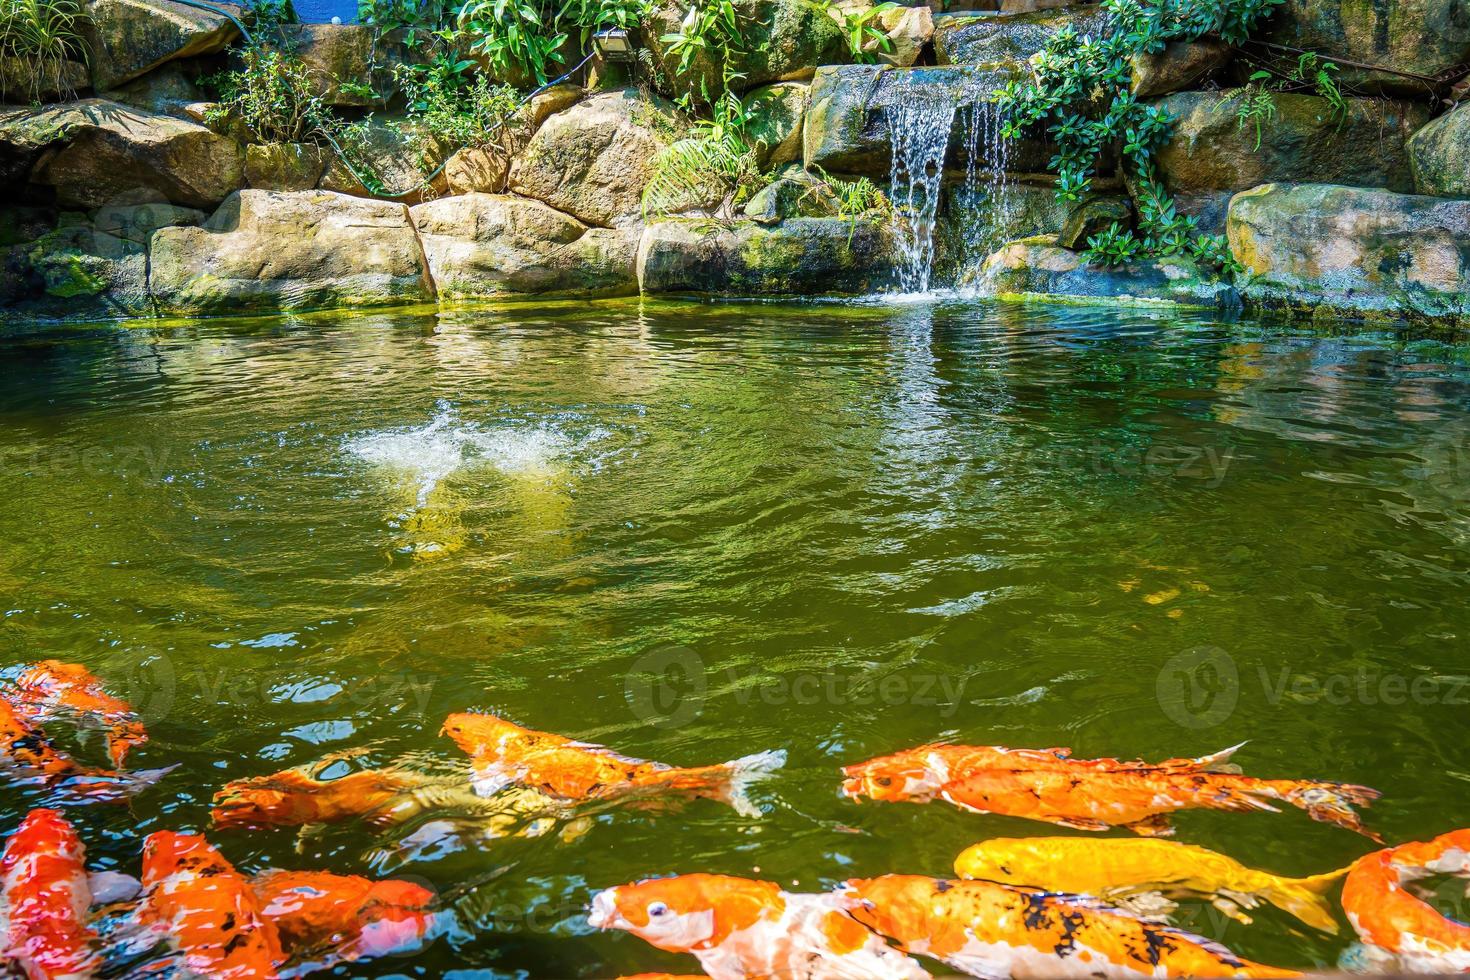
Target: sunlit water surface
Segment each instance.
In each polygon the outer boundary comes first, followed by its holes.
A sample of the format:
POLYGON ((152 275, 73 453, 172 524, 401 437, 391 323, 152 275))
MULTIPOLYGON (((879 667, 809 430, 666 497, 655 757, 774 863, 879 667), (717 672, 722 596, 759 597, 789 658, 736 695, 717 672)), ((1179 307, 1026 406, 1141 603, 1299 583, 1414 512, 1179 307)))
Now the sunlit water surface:
MULTIPOLYGON (((446 713, 475 707, 677 765, 708 763, 774 747, 789 751, 789 766, 757 791, 761 820, 703 800, 671 813, 614 809, 569 843, 557 835, 456 846, 414 826, 383 836, 346 826, 298 844, 292 830, 211 835, 242 870, 282 867, 408 875, 450 895, 462 927, 418 955, 343 969, 353 975, 588 977, 695 965, 625 935, 592 935, 583 919, 591 890, 648 875, 704 870, 759 876, 805 891, 890 870, 944 875, 958 850, 985 836, 1050 833, 1049 827, 932 806, 850 804, 837 796, 839 764, 936 739, 1073 748, 1084 755, 1185 756, 1250 739, 1238 759, 1252 775, 1345 778, 1384 790, 1368 820, 1394 841, 1462 827, 1470 810, 1470 582, 1470 369, 1465 348, 1374 333, 1305 333, 1134 311, 928 304, 784 307, 611 303, 415 315, 332 316, 23 335, 0 343, 1 667, 50 656, 87 663, 144 711, 154 737, 136 764, 181 767, 131 805, 74 809, 98 865, 136 872, 141 836, 159 828, 206 829, 210 794, 225 781, 368 748, 336 770, 409 756, 422 766, 457 767, 463 758, 438 729, 446 713)), ((1370 850, 1367 840, 1291 813, 1183 813, 1179 836, 1279 873, 1313 874, 1370 850)), ((1185 921, 1253 958, 1295 968, 1334 963, 1346 944, 1266 907, 1249 927, 1188 907, 1185 921)), ((42 796, 6 789, 0 819, 7 830, 42 796)))

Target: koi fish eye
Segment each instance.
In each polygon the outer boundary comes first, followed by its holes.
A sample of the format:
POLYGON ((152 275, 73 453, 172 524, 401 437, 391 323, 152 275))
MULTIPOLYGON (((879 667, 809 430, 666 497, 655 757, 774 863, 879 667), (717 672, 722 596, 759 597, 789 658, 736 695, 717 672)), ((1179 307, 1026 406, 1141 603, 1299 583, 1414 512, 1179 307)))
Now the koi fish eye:
POLYGON ((648 906, 647 911, 650 916, 657 917, 663 916, 669 911, 668 906, 662 902, 653 902, 648 906))
POLYGON ((892 781, 891 777, 882 776, 877 778, 876 781, 880 786, 887 787, 891 785, 892 781))

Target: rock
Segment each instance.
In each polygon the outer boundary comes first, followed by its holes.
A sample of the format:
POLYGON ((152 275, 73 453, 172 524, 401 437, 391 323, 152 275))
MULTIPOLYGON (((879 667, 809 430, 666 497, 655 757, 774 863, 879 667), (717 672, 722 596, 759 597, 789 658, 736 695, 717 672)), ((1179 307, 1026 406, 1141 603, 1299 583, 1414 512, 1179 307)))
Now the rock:
MULTIPOLYGON (((424 197, 426 173, 433 173, 446 158, 447 149, 432 140, 426 143, 411 137, 414 125, 406 120, 369 118, 362 140, 352 145, 352 167, 334 155, 329 161, 320 184, 321 189, 354 196, 391 199, 415 204, 424 197), (357 174, 369 180, 372 186, 365 185, 357 174)), ((437 196, 447 191, 447 182, 441 170, 429 184, 430 197, 437 196)))
POLYGON ((783 176, 756 193, 746 205, 743 214, 762 225, 775 225, 787 218, 802 217, 829 218, 838 216, 838 198, 824 181, 783 176))
POLYGON ((11 248, 6 257, 6 272, 13 279, 4 297, 15 313, 43 319, 94 320, 152 315, 153 309, 147 286, 148 255, 144 245, 102 232, 81 214, 63 214, 61 224, 54 230, 29 243, 11 248))
POLYGON ((1017 73, 1029 71, 1029 59, 1044 49, 1050 37, 1065 26, 1072 26, 1079 34, 1096 36, 1105 27, 1106 15, 1099 7, 1090 6, 1070 10, 1018 13, 945 15, 937 19, 933 41, 937 63, 941 65, 977 65, 1006 66, 1017 73))
POLYGON ((645 229, 638 251, 638 280, 644 293, 785 295, 866 294, 887 286, 892 280, 893 249, 887 221, 847 221, 839 219, 794 218, 769 228, 746 221, 733 226, 705 221, 679 220, 658 222, 645 229))
MULTIPOLYGON (((1013 76, 1004 71, 953 66, 948 67, 900 69, 877 65, 826 66, 818 70, 811 87, 804 124, 804 165, 839 173, 888 176, 892 153, 889 118, 900 108, 912 113, 917 105, 928 105, 939 120, 950 107, 957 110, 949 130, 948 165, 962 166, 962 155, 967 143, 964 118, 958 108, 985 102, 1013 76)), ((1028 140, 1016 146, 1015 159, 1020 168, 1044 165, 1028 140)))
MULTIPOLYGON (((835 21, 821 5, 799 0, 733 0, 746 53, 733 59, 728 68, 738 75, 734 86, 738 93, 779 81, 809 80, 817 66, 849 61, 847 42, 835 21)), ((678 32, 689 7, 685 0, 661 0, 643 23, 643 40, 659 67, 653 78, 659 93, 671 97, 688 93, 701 94, 704 85, 714 94, 721 90, 719 69, 707 55, 698 56, 687 75, 678 71, 679 57, 662 38, 678 32)))
POLYGON ((1394 319, 1439 318, 1462 321, 1470 314, 1470 201, 1397 194, 1390 191, 1321 184, 1270 184, 1236 195, 1230 204, 1228 230, 1231 252, 1252 277, 1243 290, 1248 304, 1322 314, 1394 319))
POLYGON ((635 89, 596 95, 548 118, 512 163, 509 186, 513 192, 539 200, 588 224, 606 227, 636 222, 641 214, 641 194, 651 175, 654 158, 669 144, 657 127, 673 128, 673 109, 661 100, 649 101, 635 89))
MULTIPOLYGON (((1463 0, 1288 0, 1274 12, 1264 29, 1254 32, 1257 39, 1360 63, 1434 78, 1470 62, 1470 11, 1463 0)), ((1360 91, 1421 97, 1439 85, 1432 82, 1341 64, 1337 79, 1344 91, 1360 91)))
POLYGON ((205 212, 160 201, 142 201, 138 203, 120 203, 97 209, 91 216, 92 226, 99 232, 146 248, 154 232, 165 227, 185 227, 202 225, 208 218, 205 212))
POLYGON ((450 194, 459 195, 473 193, 497 194, 504 191, 509 171, 509 162, 503 153, 485 148, 465 148, 457 151, 449 158, 444 173, 450 194))
POLYGON ((1232 55, 1232 47, 1217 39, 1210 38, 1192 42, 1171 42, 1159 53, 1134 55, 1131 63, 1132 73, 1131 91, 1138 99, 1150 99, 1182 91, 1199 88, 1201 83, 1225 67, 1232 55))
POLYGON ((1425 122, 1427 111, 1421 107, 1375 99, 1347 99, 1347 114, 1339 121, 1324 98, 1302 94, 1275 94, 1276 116, 1262 124, 1260 149, 1252 125, 1241 127, 1236 116, 1241 97, 1239 90, 1223 93, 1183 92, 1157 102, 1178 118, 1172 136, 1156 156, 1158 169, 1185 212, 1198 215, 1205 230, 1221 231, 1231 194, 1273 181, 1333 182, 1408 191, 1413 187, 1406 144, 1408 137, 1425 122))
MULTIPOLYGON (((113 88, 142 75, 171 60, 219 52, 239 37, 239 31, 227 17, 168 0, 91 0, 85 6, 87 21, 83 33, 89 47, 93 86, 99 90, 113 88)), ((214 4, 238 17, 242 9, 229 3, 214 4)))
POLYGON ((1071 210, 1058 236, 1058 245, 1068 249, 1085 249, 1090 238, 1103 232, 1115 225, 1125 230, 1134 226, 1134 214, 1130 201, 1124 197, 1106 197, 1101 196, 1088 199, 1071 210))
POLYGON ((926 6, 913 7, 899 6, 890 9, 879 15, 879 24, 884 32, 888 44, 880 44, 875 38, 864 44, 863 49, 882 63, 900 67, 910 67, 917 63, 924 50, 934 36, 935 28, 932 11, 926 6))
POLYGON ((743 105, 750 118, 746 125, 746 132, 749 139, 763 144, 760 163, 763 168, 771 169, 802 158, 802 136, 809 86, 803 83, 779 83, 754 90, 745 97, 743 105))
MULTIPOLYGON (((315 93, 329 105, 348 107, 368 107, 384 101, 391 95, 391 87, 385 84, 381 73, 374 73, 375 29, 365 24, 284 24, 281 29, 286 47, 292 50, 309 71, 315 93)), ((380 57, 387 58, 390 52, 379 52, 380 57)))
POLYGON ((1081 254, 1060 247, 1055 236, 1040 236, 1009 243, 986 259, 977 284, 987 294, 1008 298, 1025 297, 1127 300, 1143 303, 1165 303, 1204 307, 1236 306, 1238 299, 1234 287, 1203 274, 1191 259, 1180 257, 1141 262, 1116 270, 1089 265, 1081 254))
POLYGON ((1070 213, 1070 206, 1057 200, 1054 187, 1014 182, 995 189, 982 179, 972 187, 953 177, 944 190, 936 227, 935 244, 934 283, 969 286, 985 257, 1006 243, 1020 238, 1059 233, 1070 213))
POLYGON ((551 116, 570 108, 585 97, 586 91, 582 86, 569 82, 563 82, 536 93, 518 113, 529 131, 534 132, 551 116))
POLYGON ((48 102, 74 98, 77 92, 91 86, 90 75, 86 66, 78 61, 67 59, 48 59, 36 64, 32 59, 5 54, 0 56, 0 101, 21 104, 48 102))
POLYGON ((590 229, 580 221, 539 202, 513 196, 475 193, 419 204, 411 210, 441 300, 485 299, 509 294, 553 293, 584 296, 630 295, 637 292, 635 267, 637 230, 590 229))
POLYGON ((99 94, 103 97, 138 109, 190 119, 188 107, 203 100, 205 95, 193 80, 206 72, 196 64, 189 66, 193 71, 186 70, 185 63, 173 62, 123 85, 99 94))
POLYGON ((339 308, 357 308, 431 302, 435 293, 407 206, 400 203, 368 200, 324 191, 278 192, 248 189, 231 196, 201 228, 162 228, 151 239, 150 289, 161 314, 185 316, 276 312, 339 308))
POLYGON ((213 207, 243 184, 243 152, 238 144, 196 123, 95 98, 45 108, 18 120, 0 120, 0 140, 41 139, 53 145, 35 166, 31 180, 55 188, 57 199, 63 206, 89 208, 105 205, 133 192, 149 191, 175 203, 193 207, 213 207))
POLYGON ((332 151, 315 144, 290 143, 286 144, 250 144, 245 149, 245 174, 247 186, 258 189, 281 191, 302 191, 316 188, 321 180, 328 162, 332 157, 332 151))
POLYGON ((1470 102, 1459 106, 1424 126, 1410 138, 1408 149, 1416 192, 1425 195, 1456 197, 1470 197, 1470 102))

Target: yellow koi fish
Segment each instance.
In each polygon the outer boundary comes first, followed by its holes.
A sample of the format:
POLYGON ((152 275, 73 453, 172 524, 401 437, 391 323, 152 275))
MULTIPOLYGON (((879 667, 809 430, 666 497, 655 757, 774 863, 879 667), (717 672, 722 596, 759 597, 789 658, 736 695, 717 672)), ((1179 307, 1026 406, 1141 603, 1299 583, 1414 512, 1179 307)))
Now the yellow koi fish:
POLYGON ((1252 920, 1240 909, 1256 907, 1262 899, 1325 932, 1336 933, 1339 927, 1323 894, 1347 873, 1347 868, 1299 880, 1252 869, 1231 858, 1202 847, 1155 839, 1094 839, 1049 837, 1025 839, 996 838, 969 847, 955 860, 955 872, 961 877, 1096 896, 1111 900, 1157 891, 1169 897, 1195 895, 1213 898, 1215 907, 1245 924, 1252 920))

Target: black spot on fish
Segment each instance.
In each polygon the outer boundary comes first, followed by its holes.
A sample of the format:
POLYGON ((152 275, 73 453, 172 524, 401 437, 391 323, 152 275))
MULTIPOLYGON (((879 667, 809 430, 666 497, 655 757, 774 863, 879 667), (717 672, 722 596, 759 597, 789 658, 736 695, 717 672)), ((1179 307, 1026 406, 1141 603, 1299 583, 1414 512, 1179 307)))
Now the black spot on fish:
POLYGON ((940 880, 935 883, 935 889, 937 893, 942 894, 950 890, 953 886, 951 882, 946 880, 940 880))

